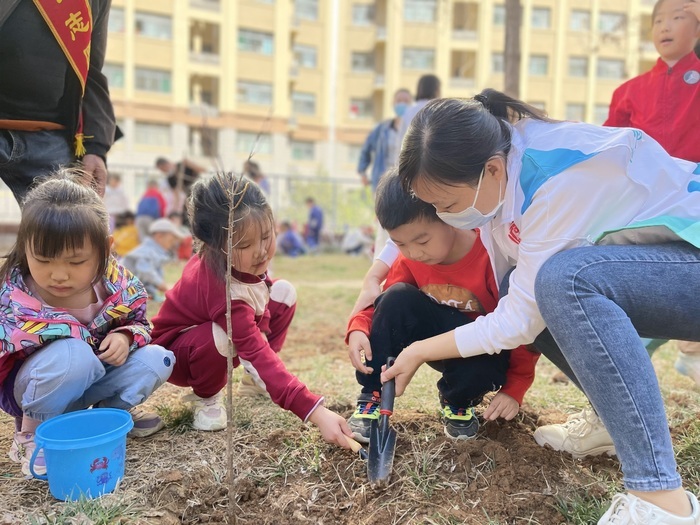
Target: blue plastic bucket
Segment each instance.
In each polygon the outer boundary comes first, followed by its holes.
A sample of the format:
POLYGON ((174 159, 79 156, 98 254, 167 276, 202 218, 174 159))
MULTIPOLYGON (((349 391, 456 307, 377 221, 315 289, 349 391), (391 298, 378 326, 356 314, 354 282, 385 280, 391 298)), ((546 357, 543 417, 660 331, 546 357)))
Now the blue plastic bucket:
POLYGON ((91 499, 113 491, 124 473, 126 450, 126 436, 133 426, 131 415, 127 411, 109 408, 96 408, 64 414, 39 424, 35 436, 36 449, 30 461, 30 470, 37 479, 48 479, 51 495, 60 500, 78 500, 81 496, 91 499), (44 449, 47 475, 37 475, 34 470, 34 462, 40 449, 44 449))

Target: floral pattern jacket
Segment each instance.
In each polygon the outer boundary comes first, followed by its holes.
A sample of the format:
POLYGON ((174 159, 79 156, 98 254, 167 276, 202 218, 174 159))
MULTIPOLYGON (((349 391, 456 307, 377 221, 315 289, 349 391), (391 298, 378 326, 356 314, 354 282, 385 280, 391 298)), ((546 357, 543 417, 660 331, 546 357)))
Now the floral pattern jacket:
POLYGON ((32 295, 25 283, 19 268, 15 268, 0 289, 0 386, 12 369, 17 359, 23 359, 50 342, 63 338, 81 338, 96 351, 103 340, 111 331, 127 331, 133 336, 130 352, 150 343, 152 326, 146 316, 147 294, 141 282, 127 269, 111 258, 102 282, 109 295, 96 318, 87 327, 64 310, 46 305, 32 295))

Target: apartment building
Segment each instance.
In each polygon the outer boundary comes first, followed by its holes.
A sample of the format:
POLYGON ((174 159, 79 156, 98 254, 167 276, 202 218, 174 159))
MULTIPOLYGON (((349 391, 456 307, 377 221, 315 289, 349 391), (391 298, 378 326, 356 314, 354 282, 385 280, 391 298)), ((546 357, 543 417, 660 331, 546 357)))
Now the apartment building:
MULTIPOLYGON (((156 156, 189 157, 209 166, 237 169, 252 150, 267 173, 312 175, 324 172, 337 177, 354 177, 357 158, 367 133, 377 121, 391 116, 393 91, 403 86, 413 91, 420 75, 431 71, 443 80, 443 96, 471 96, 487 86, 502 89, 505 7, 501 0, 113 0, 105 72, 109 78, 117 119, 126 136, 110 152, 111 165, 151 166, 156 156)), ((650 68, 657 58, 648 31, 653 0, 523 0, 521 98, 546 110, 554 118, 603 122, 613 90, 626 79, 650 68)))

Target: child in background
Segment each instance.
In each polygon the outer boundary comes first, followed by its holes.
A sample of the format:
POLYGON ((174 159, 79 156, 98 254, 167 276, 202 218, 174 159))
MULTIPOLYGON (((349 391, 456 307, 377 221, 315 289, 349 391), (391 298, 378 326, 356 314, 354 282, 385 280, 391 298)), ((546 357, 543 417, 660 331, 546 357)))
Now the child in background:
POLYGON ((305 202, 309 211, 307 222, 305 226, 305 242, 311 251, 318 251, 321 239, 321 234, 324 222, 324 213, 320 206, 317 205, 315 199, 312 197, 306 197, 305 202))
POLYGON ((109 174, 107 180, 103 201, 110 217, 110 231, 114 230, 116 226, 116 222, 119 216, 129 211, 130 206, 128 198, 121 184, 121 176, 117 174, 109 174))
MULTIPOLYGON (((626 82, 615 90, 609 110, 609 116, 604 125, 618 127, 636 127, 653 137, 673 156, 700 163, 700 60, 694 52, 700 33, 700 3, 684 0, 661 0, 656 2, 652 14, 652 38, 656 49, 660 56, 655 66, 649 71, 626 82)), ((680 353, 674 367, 681 373, 690 377, 700 386, 700 342, 677 341, 680 353)), ((647 343, 647 348, 652 351, 666 341, 654 340, 647 343)))
POLYGON ((279 236, 277 241, 279 250, 285 255, 293 257, 304 255, 307 251, 301 236, 293 227, 289 221, 282 221, 279 226, 279 236))
POLYGON ((174 260, 174 252, 184 236, 183 231, 167 218, 160 218, 149 225, 149 236, 138 246, 122 258, 122 264, 134 273, 144 286, 150 298, 162 302, 164 293, 169 288, 165 281, 163 264, 174 260))
POLYGON ((137 205, 136 214, 136 226, 138 229, 140 242, 144 241, 148 236, 148 228, 152 222, 165 216, 167 205, 166 201, 159 188, 159 183, 157 179, 150 179, 147 184, 147 188, 137 205))
MULTIPOLYGON (((108 213, 95 191, 70 180, 80 175, 66 171, 61 178, 51 179, 30 190, 25 200, 15 245, 1 269, 0 310, 2 329, 0 341, 0 407, 15 418, 16 430, 10 452, 10 458, 22 464, 22 472, 28 475, 29 460, 35 448, 34 435, 39 423, 64 413, 93 406, 110 407, 129 410, 141 403, 170 376, 174 359, 172 352, 150 343, 150 325, 146 317, 146 294, 140 282, 110 256, 111 240, 108 228, 108 213)), ((163 423, 157 415, 131 410, 135 425, 132 434, 139 437, 148 436, 162 428, 163 423)), ((40 454, 35 471, 45 473, 45 464, 40 454)))
MULTIPOLYGON (((438 219, 434 207, 413 197, 402 186, 395 167, 382 177, 377 188, 375 210, 379 222, 402 253, 392 266, 384 285, 384 291, 370 307, 351 318, 346 335, 350 360, 357 370, 356 377, 362 388, 355 412, 348 422, 356 440, 368 444, 371 421, 379 417, 381 366, 389 356, 398 356, 404 348, 416 341, 434 336, 471 322, 479 316, 492 311, 498 302, 498 290, 486 251, 475 230, 457 230, 438 219)), ((471 439, 476 437, 479 424, 474 410, 487 392, 499 390, 485 413, 486 419, 511 419, 517 414, 524 395, 532 383, 539 354, 520 347, 510 352, 480 356, 470 359, 452 359, 428 363, 443 375, 437 383, 446 437, 454 439, 471 439)))
POLYGON ((115 227, 113 234, 113 250, 118 257, 122 257, 134 249, 139 245, 139 234, 138 229, 135 224, 135 216, 133 212, 127 211, 116 218, 115 227))
POLYGON ((194 429, 212 431, 225 428, 227 421, 222 392, 227 380, 228 337, 226 331, 226 276, 229 271, 233 277, 231 306, 232 336, 235 351, 234 366, 242 365, 258 386, 266 391, 276 404, 317 425, 324 439, 347 448, 347 438, 351 433, 344 419, 323 406, 323 398, 310 392, 306 386, 287 370, 277 354, 282 347, 296 307, 296 291, 289 282, 281 280, 272 282, 267 275, 268 266, 275 252, 275 233, 272 212, 260 187, 244 178, 237 178, 230 174, 219 174, 210 179, 198 181, 193 187, 188 205, 193 236, 201 242, 201 249, 187 264, 179 281, 166 294, 166 300, 154 320, 154 341, 172 348, 178 359, 170 382, 179 386, 191 386, 194 392, 188 397, 194 404, 194 429), (235 207, 235 227, 232 233, 232 268, 227 267, 227 240, 230 205, 235 207))

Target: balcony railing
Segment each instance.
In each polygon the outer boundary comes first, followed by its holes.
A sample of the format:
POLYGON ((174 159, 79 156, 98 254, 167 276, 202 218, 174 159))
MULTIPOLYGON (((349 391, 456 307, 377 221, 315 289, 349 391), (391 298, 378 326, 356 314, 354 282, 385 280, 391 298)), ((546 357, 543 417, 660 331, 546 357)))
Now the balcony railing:
POLYGON ((221 7, 220 0, 189 0, 190 7, 203 9, 215 11, 220 11, 221 7))
POLYGON ((477 31, 468 29, 453 29, 452 34, 452 38, 456 40, 477 40, 477 31))
POLYGON ((220 63, 220 55, 214 53, 196 52, 190 51, 189 56, 191 62, 195 62, 204 64, 219 65, 220 63))

